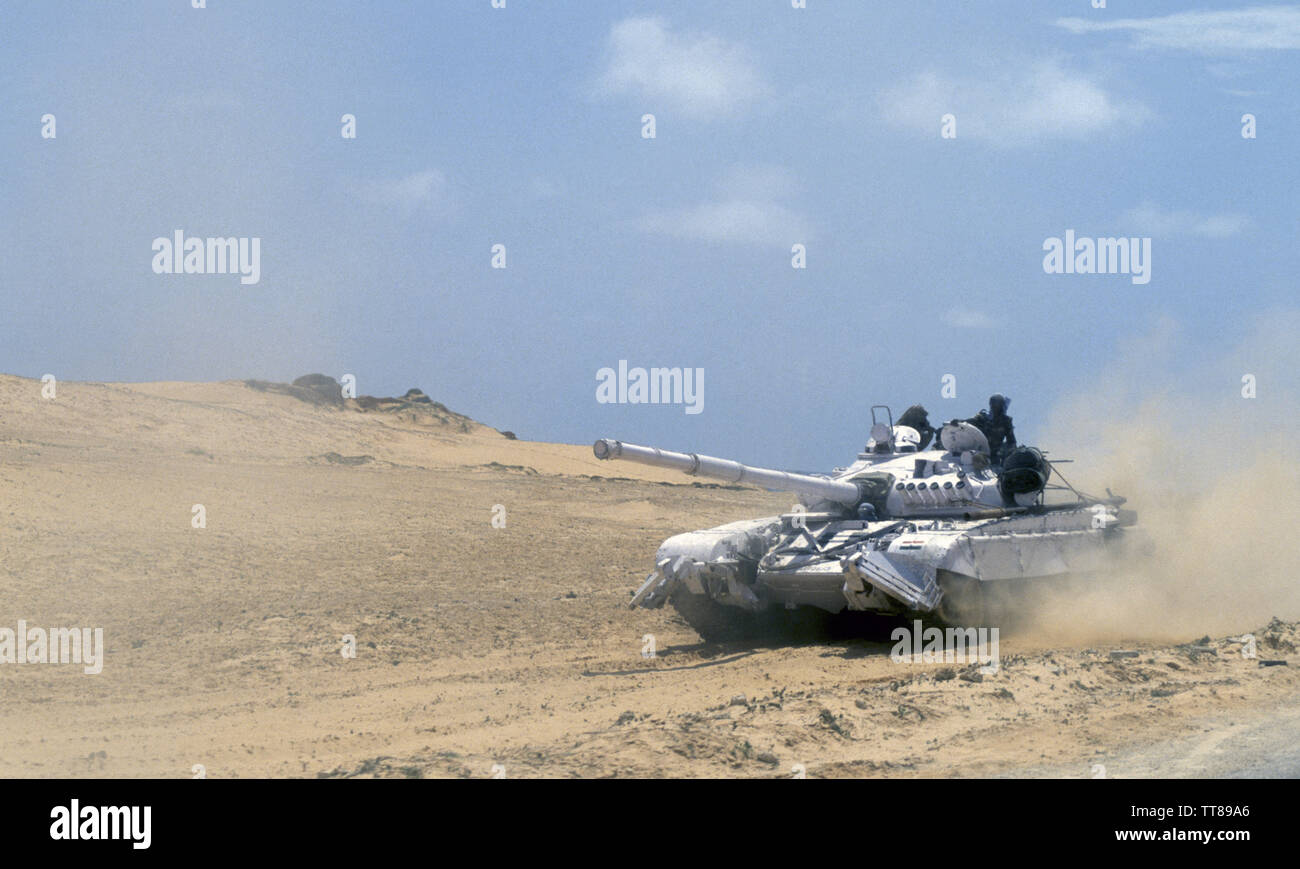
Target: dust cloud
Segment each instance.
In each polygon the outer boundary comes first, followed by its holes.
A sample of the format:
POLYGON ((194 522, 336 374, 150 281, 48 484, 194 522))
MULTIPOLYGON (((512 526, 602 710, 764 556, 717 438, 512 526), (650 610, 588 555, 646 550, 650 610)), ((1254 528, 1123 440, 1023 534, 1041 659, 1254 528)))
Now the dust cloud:
POLYGON ((1036 609, 1032 631, 1056 642, 1104 642, 1128 639, 1189 641, 1206 634, 1241 633, 1259 628, 1273 616, 1294 620, 1300 613, 1300 470, 1293 458, 1292 427, 1299 417, 1294 373, 1300 368, 1295 336, 1300 333, 1300 311, 1283 311, 1255 323, 1237 347, 1192 347, 1171 321, 1162 324, 1100 366, 1098 375, 1082 393, 1062 398, 1049 416, 1042 441, 1052 458, 1070 457, 1075 462, 1058 467, 1076 487, 1100 495, 1107 486, 1127 497, 1151 546, 1146 556, 1127 559, 1096 582, 1051 592, 1036 609), (1246 397, 1248 374, 1254 378, 1255 397, 1246 397))

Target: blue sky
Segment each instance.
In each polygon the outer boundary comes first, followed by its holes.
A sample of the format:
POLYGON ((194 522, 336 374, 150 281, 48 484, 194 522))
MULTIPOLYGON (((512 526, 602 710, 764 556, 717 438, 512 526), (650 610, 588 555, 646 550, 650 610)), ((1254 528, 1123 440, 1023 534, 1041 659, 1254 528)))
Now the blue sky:
MULTIPOLYGON (((1173 323, 1184 340, 1151 364, 1190 392, 1238 389, 1239 370, 1205 370, 1206 349, 1239 346, 1257 325, 1295 309, 1299 7, 1067 2, 942 3, 748 2, 453 2, 207 2, 8 3, 0 33, 0 229, 6 241, 0 280, 0 371, 75 380, 291 379, 306 372, 355 373, 361 393, 396 394, 416 385, 452 408, 531 439, 585 443, 603 435, 786 467, 823 468, 844 461, 865 442, 871 403, 926 403, 933 419, 973 415, 993 390, 1010 394, 1023 441, 1065 396, 1085 393, 1114 356, 1173 323), (262 281, 247 287, 232 275, 154 275, 151 242, 179 228, 194 236, 260 236, 262 281), (1137 286, 1125 275, 1045 275, 1042 242, 1070 229, 1082 236, 1151 236, 1152 281, 1137 286), (631 365, 704 368, 704 413, 689 415, 679 406, 597 404, 596 371, 623 358, 631 365), (942 375, 957 375, 957 400, 939 398, 942 375), (791 269, 791 244, 807 245, 808 268, 791 269), (340 137, 342 114, 357 116, 357 139, 340 137), (507 269, 489 267, 495 243, 507 245, 507 269), (956 139, 939 137, 943 113, 956 115, 956 139), (1241 115, 1257 116, 1257 139, 1243 139, 1241 115), (641 138, 642 114, 656 115, 656 139, 641 138), (44 114, 56 115, 57 139, 40 137, 44 114)), ((1262 378, 1295 376, 1279 357, 1251 360, 1262 378)))

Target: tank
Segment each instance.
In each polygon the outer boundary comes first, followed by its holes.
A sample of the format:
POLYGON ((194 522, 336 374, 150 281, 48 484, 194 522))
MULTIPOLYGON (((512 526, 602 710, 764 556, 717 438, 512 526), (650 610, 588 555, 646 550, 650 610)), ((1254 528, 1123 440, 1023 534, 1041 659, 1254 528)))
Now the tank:
POLYGON ((630 461, 730 483, 750 484, 799 496, 788 513, 679 534, 664 541, 654 557, 654 569, 632 596, 631 607, 657 608, 671 602, 706 639, 721 638, 749 618, 770 612, 811 608, 830 614, 850 611, 925 617, 950 625, 981 625, 1014 604, 1018 591, 1050 579, 1096 574, 1119 552, 1135 544, 1136 513, 1122 509, 1125 499, 1108 493, 1104 498, 1085 494, 1068 485, 1042 450, 1019 446, 994 465, 983 433, 966 422, 945 423, 933 449, 923 449, 916 429, 894 425, 888 407, 875 406, 870 442, 851 464, 828 475, 802 474, 749 466, 736 461, 600 439, 593 446, 598 460, 630 461))

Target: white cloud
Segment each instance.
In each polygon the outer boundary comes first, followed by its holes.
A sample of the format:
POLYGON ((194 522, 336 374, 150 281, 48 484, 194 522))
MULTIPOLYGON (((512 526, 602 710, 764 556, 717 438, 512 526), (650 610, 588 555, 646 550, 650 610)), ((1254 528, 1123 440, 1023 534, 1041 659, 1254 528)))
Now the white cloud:
POLYGON ((993 318, 984 312, 961 308, 946 310, 942 318, 947 324, 956 328, 967 329, 985 329, 994 327, 996 323, 993 318))
POLYGON ((729 200, 703 203, 674 212, 654 214, 643 219, 642 226, 648 231, 680 237, 714 242, 791 244, 805 239, 806 233, 800 228, 803 224, 801 216, 776 203, 748 200, 729 200))
POLYGON ((725 243, 791 245, 808 241, 811 231, 808 222, 801 214, 781 202, 797 190, 797 185, 791 176, 780 167, 760 166, 732 166, 715 185, 715 196, 711 199, 685 208, 651 214, 640 221, 642 230, 685 239, 725 243))
POLYGON ((1052 60, 1028 64, 981 70, 981 74, 958 78, 931 71, 881 93, 879 104, 886 122, 938 138, 942 116, 951 113, 956 117, 956 139, 970 138, 1008 147, 1029 144, 1046 139, 1082 139, 1116 127, 1139 122, 1150 113, 1140 104, 1119 100, 1082 73, 1067 70, 1052 60))
POLYGON ((1077 34, 1109 31, 1126 32, 1132 35, 1134 43, 1139 48, 1173 48, 1209 54, 1226 54, 1239 52, 1300 49, 1300 6, 1264 6, 1236 10, 1183 12, 1154 18, 1106 20, 1102 19, 1062 18, 1055 21, 1056 25, 1077 34))
POLYGON ((789 198, 799 192, 800 186, 796 178, 787 170, 782 167, 768 164, 751 163, 734 165, 727 168, 719 179, 715 186, 719 194, 734 199, 758 199, 769 200, 789 198))
POLYGON ((678 110, 695 117, 712 117, 734 114, 767 90, 746 47, 711 35, 672 32, 663 19, 652 17, 633 17, 614 24, 608 38, 609 62, 599 81, 601 93, 634 95, 645 103, 643 110, 652 113, 662 106, 678 110))
POLYGON ((1250 218, 1237 214, 1203 215, 1189 211, 1164 209, 1150 201, 1145 201, 1139 205, 1125 212, 1121 219, 1121 224, 1148 236, 1197 236, 1209 238, 1223 238, 1239 234, 1250 225, 1250 218))
POLYGON ((360 197, 373 203, 407 209, 411 209, 424 205, 445 205, 447 192, 446 179, 442 172, 435 169, 429 169, 399 178, 374 181, 361 185, 357 192, 360 197))

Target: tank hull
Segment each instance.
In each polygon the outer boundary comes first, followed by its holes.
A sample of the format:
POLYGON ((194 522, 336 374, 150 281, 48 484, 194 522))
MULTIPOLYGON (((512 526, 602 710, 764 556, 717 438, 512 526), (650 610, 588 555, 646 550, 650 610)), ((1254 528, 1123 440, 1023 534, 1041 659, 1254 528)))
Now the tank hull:
POLYGON ((1119 550, 1127 551, 1135 531, 1087 507, 1022 512, 976 520, 880 521, 821 519, 798 514, 745 521, 675 536, 665 541, 656 554, 656 568, 633 601, 636 606, 657 607, 670 599, 689 594, 756 614, 770 608, 814 607, 833 614, 846 610, 891 614, 953 616, 958 610, 949 591, 956 585, 974 583, 976 596, 1006 598, 1011 589, 1056 578, 1094 574, 1107 568, 1119 550))

